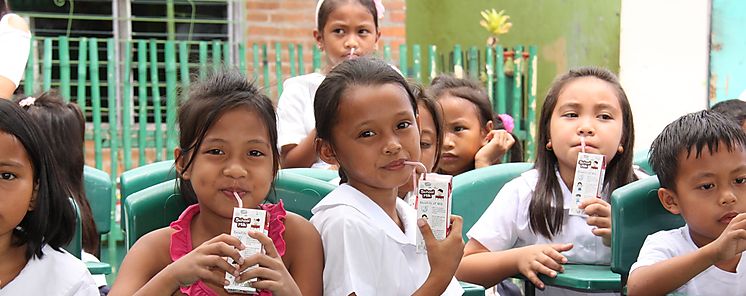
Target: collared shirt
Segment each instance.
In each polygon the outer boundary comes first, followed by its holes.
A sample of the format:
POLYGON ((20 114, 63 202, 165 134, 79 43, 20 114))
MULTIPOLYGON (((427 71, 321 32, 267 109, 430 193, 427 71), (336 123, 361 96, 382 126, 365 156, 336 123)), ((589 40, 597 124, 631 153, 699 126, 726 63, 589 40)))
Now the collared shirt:
POLYGON ((88 295, 95 296, 99 295, 98 287, 95 282, 84 263, 65 251, 60 252, 53 250, 49 245, 45 245, 42 249, 44 256, 40 259, 34 257, 28 261, 26 265, 16 277, 0 290, 0 295, 57 295, 84 296, 88 295))
MULTIPOLYGON (((278 149, 282 149, 282 146, 294 144, 298 144, 309 135, 315 127, 314 102, 317 89, 326 76, 319 73, 311 73, 304 75, 298 76, 287 79, 283 84, 283 91, 278 101, 277 106, 278 149)), ((312 167, 328 168, 329 165, 318 159, 312 167)))
MULTIPOLYGON (((396 198, 396 210, 404 228, 404 233, 396 224, 379 206, 358 190, 346 184, 342 184, 328 195, 312 209, 313 216, 310 221, 320 232, 324 248, 325 264, 323 278, 325 295, 348 295, 353 292, 360 296, 375 295, 410 295, 424 283, 430 271, 427 254, 416 254, 415 231, 419 231, 416 222, 416 212, 401 199, 396 198)), ((464 292, 453 277, 444 295, 460 295, 464 292)))

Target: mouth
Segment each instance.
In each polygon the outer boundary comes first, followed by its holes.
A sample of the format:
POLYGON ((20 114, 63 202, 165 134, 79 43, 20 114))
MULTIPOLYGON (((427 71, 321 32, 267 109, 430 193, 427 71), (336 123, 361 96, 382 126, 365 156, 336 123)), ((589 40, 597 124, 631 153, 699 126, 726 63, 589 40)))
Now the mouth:
POLYGON ((220 190, 224 195, 230 199, 235 201, 235 199, 234 192, 238 194, 242 199, 247 195, 248 195, 248 191, 244 189, 236 187, 229 187, 227 188, 220 189, 220 190))
POLYGON ((399 159, 397 160, 391 161, 390 163, 386 164, 383 168, 387 170, 399 170, 404 168, 406 159, 399 159))
MULTIPOLYGON (((590 150, 589 149, 598 151, 600 149, 594 145, 593 145, 586 143, 585 145, 585 149, 588 150, 590 150)), ((580 144, 577 144, 572 147, 577 149, 582 152, 583 148, 584 147, 580 144)))
POLYGON ((445 162, 451 162, 457 160, 458 158, 455 154, 449 153, 443 153, 441 156, 441 160, 445 162))
POLYGON ((725 224, 729 224, 733 218, 734 218, 739 214, 736 212, 729 212, 725 214, 719 219, 719 222, 725 224))

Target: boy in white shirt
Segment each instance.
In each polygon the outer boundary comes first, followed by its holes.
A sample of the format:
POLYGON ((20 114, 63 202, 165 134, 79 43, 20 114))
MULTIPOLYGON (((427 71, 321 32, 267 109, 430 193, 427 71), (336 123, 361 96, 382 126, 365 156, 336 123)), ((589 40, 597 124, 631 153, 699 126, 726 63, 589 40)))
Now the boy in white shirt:
POLYGON ((658 195, 662 204, 670 213, 682 215, 687 225, 678 229, 658 232, 647 237, 636 263, 632 266, 628 283, 629 295, 649 294, 661 295, 673 292, 689 295, 746 295, 746 260, 741 259, 746 246, 746 135, 736 123, 716 112, 707 110, 685 115, 668 125, 651 145, 651 164, 661 183, 658 195))

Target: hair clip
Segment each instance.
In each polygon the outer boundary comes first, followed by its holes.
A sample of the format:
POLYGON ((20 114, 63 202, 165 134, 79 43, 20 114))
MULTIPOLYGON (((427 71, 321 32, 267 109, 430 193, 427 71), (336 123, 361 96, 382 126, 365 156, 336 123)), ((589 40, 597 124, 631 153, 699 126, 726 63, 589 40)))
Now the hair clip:
POLYGON ((510 133, 512 133, 515 125, 514 123, 514 119, 508 114, 499 114, 498 116, 502 121, 506 131, 510 133))
POLYGON ((33 106, 36 100, 36 98, 34 97, 26 97, 26 98, 18 102, 19 106, 24 107, 33 106))

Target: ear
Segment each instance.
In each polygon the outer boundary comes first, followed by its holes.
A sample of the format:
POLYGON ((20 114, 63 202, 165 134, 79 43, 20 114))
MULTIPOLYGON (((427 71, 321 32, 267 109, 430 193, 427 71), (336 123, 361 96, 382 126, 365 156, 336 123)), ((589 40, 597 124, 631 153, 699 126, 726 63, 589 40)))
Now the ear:
POLYGON ((323 41, 323 37, 322 33, 317 30, 319 29, 314 29, 313 31, 313 35, 315 42, 316 40, 317 45, 322 52, 324 51, 323 41))
POLYGON ((183 150, 179 148, 175 148, 174 150, 175 168, 177 172, 181 177, 182 179, 187 180, 189 179, 189 173, 186 171, 184 171, 185 161, 186 155, 182 155, 183 150))
POLYGON ((486 133, 490 133, 488 132, 494 129, 494 122, 491 120, 489 120, 485 125, 485 126, 486 133))
POLYGON ((333 148, 329 142, 318 138, 315 141, 316 150, 321 160, 329 164, 335 165, 339 165, 339 164, 336 158, 336 154, 333 148))
POLYGON ((377 30, 376 37, 374 45, 374 49, 377 51, 379 49, 378 44, 379 41, 381 36, 381 31, 379 30, 381 29, 377 30))
POLYGON ((681 213, 680 209, 678 205, 677 197, 676 193, 672 190, 665 188, 660 188, 658 191, 658 196, 660 201, 664 208, 673 214, 677 214, 677 215, 681 213))

